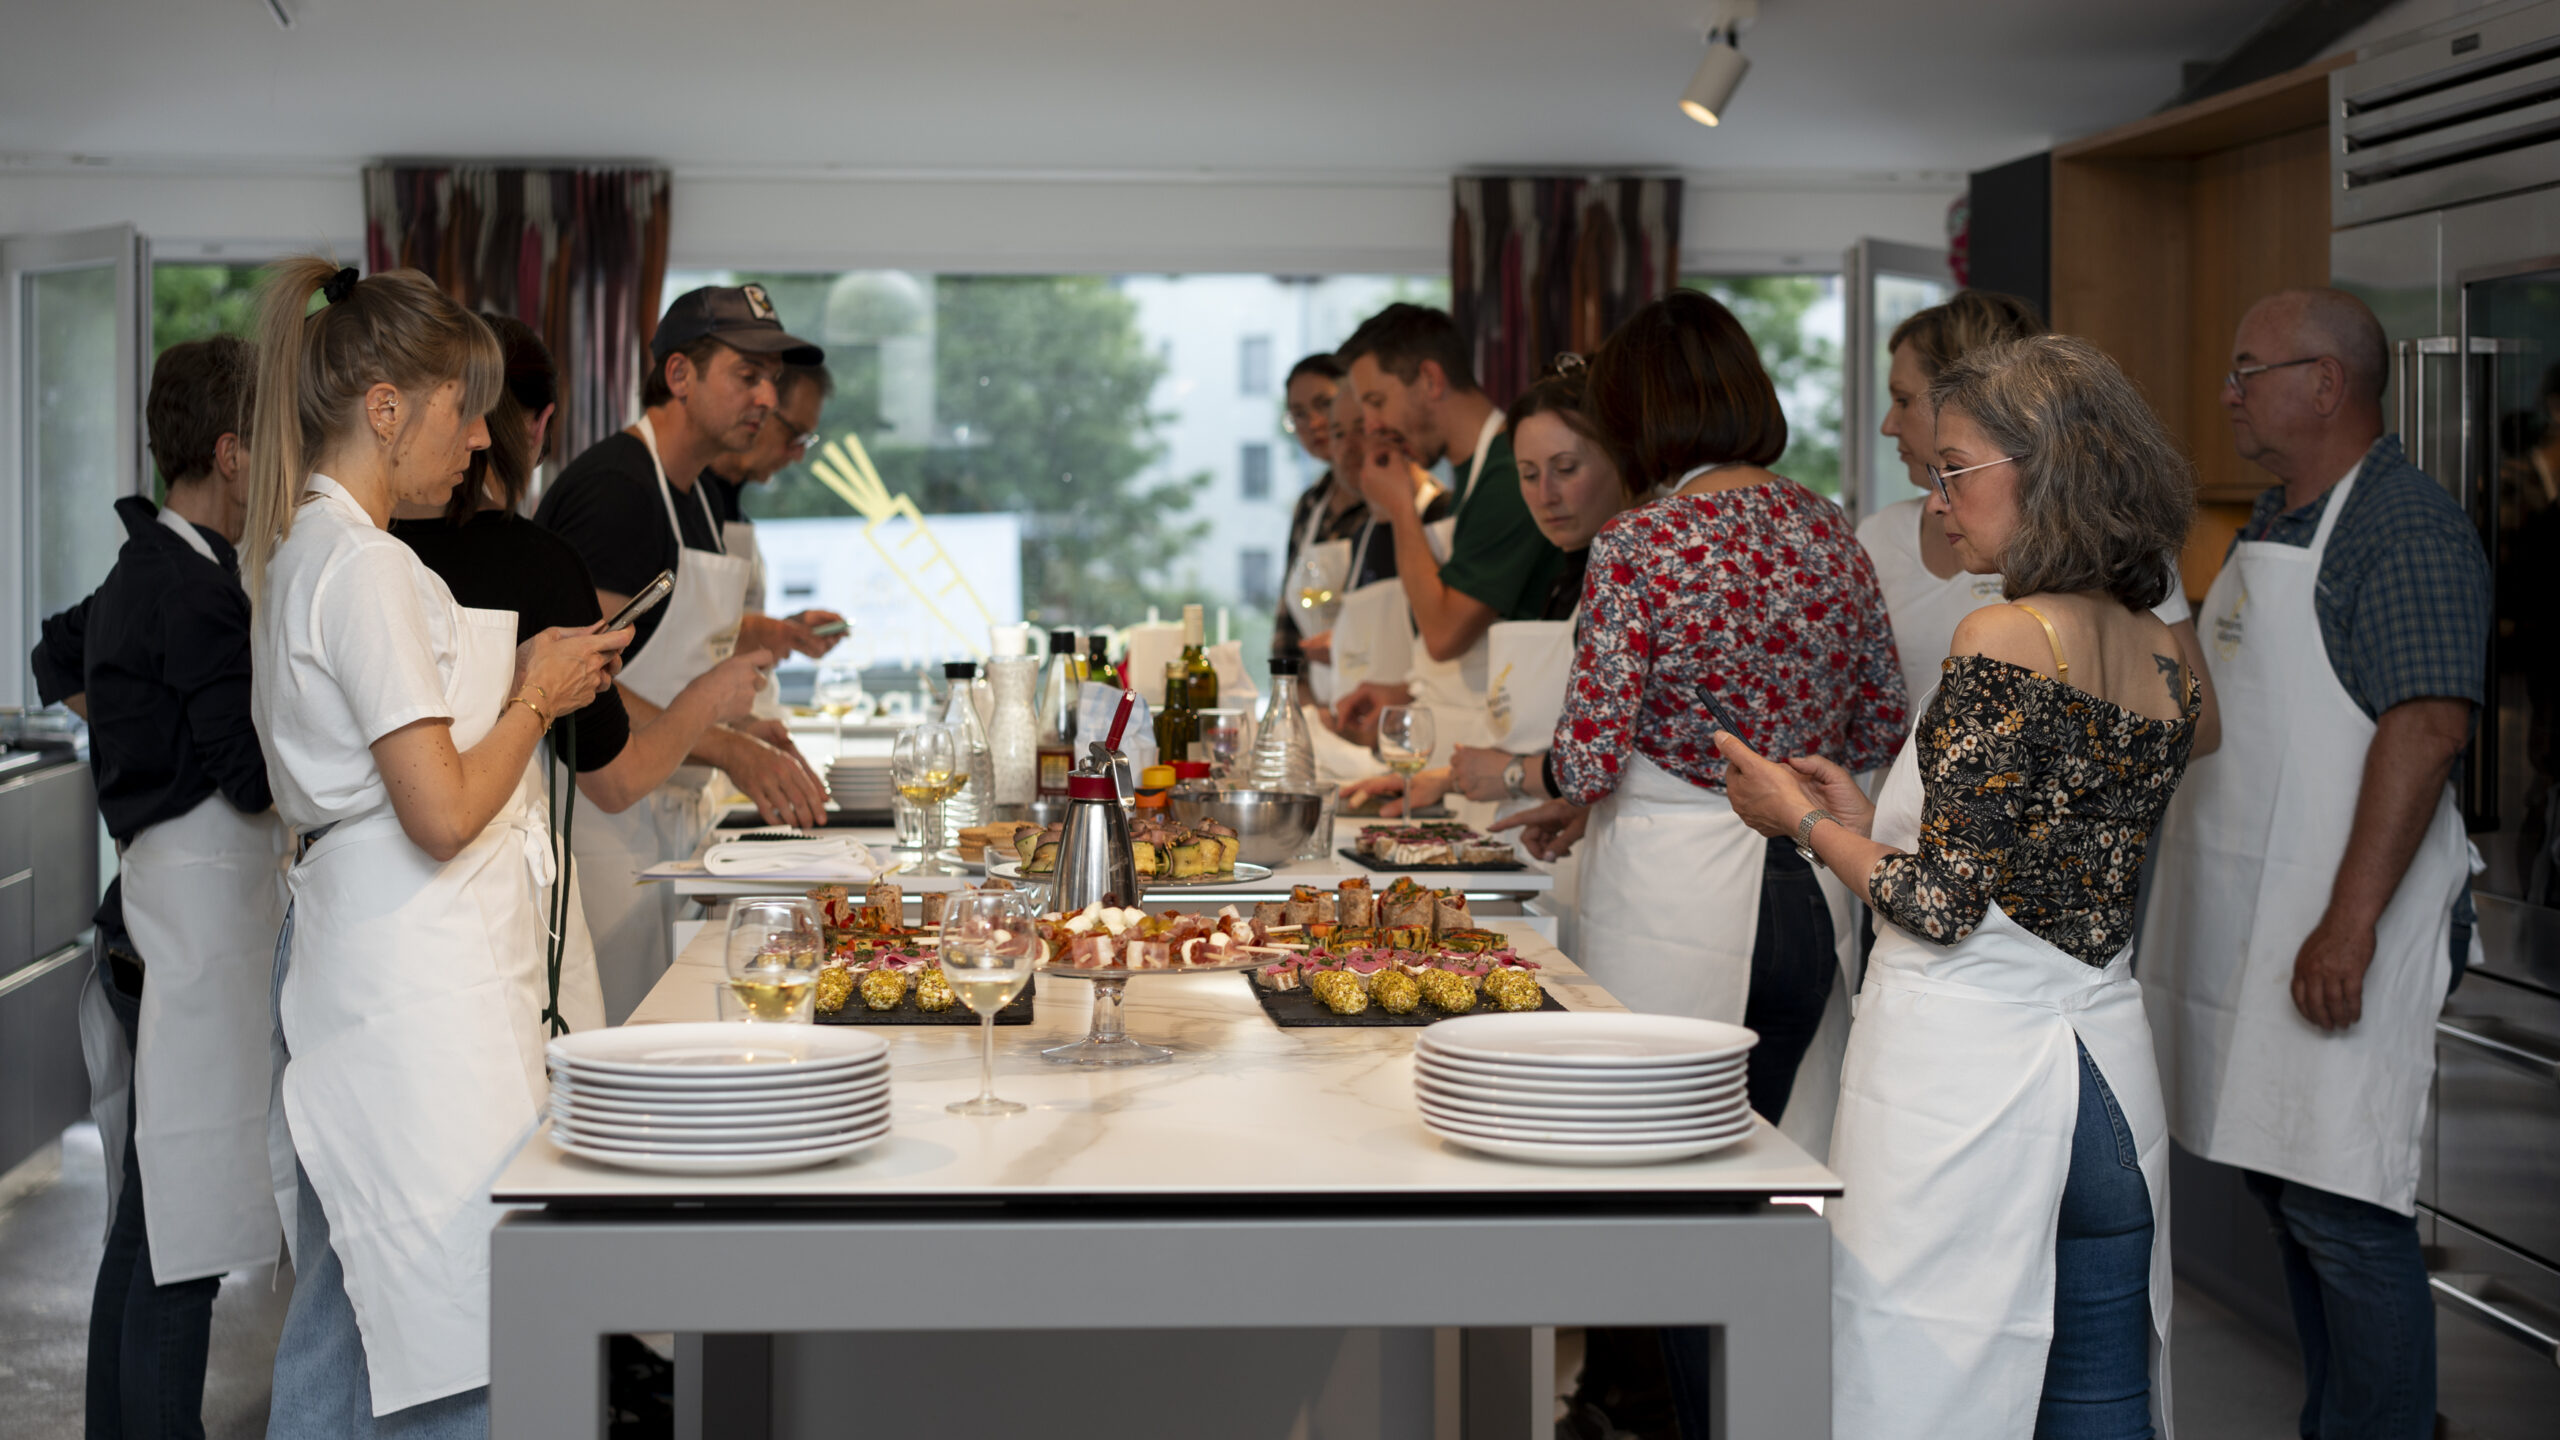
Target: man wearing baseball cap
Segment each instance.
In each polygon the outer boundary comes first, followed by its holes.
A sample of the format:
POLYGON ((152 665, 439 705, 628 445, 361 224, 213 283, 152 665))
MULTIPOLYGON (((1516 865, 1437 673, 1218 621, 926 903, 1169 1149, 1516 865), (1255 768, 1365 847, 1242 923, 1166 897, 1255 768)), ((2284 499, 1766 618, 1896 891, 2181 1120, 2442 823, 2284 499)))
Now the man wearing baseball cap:
MULTIPOLYGON (((643 415, 630 428, 601 440, 573 460, 545 493, 534 518, 579 551, 609 617, 663 572, 673 572, 673 589, 664 602, 638 619, 618 682, 635 724, 646 722, 691 681, 741 647, 820 654, 831 645, 799 622, 743 613, 753 558, 729 544, 700 477, 713 459, 749 449, 777 401, 776 382, 784 366, 822 364, 821 348, 788 334, 760 285, 700 287, 676 299, 659 322, 643 387, 643 415)), ((657 793, 616 815, 579 800, 573 839, 584 909, 598 956, 609 1022, 621 1023, 671 962, 675 898, 667 887, 635 885, 632 876, 654 864, 688 856, 717 817, 714 802, 735 783, 773 824, 822 825, 826 791, 777 720, 713 729, 657 793)))

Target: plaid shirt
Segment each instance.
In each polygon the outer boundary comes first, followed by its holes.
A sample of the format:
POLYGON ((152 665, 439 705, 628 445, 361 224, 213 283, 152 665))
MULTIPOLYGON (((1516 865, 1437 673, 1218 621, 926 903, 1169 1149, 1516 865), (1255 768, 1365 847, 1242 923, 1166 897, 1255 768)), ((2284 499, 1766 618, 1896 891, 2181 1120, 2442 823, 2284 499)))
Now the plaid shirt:
MULTIPOLYGON (((2367 453, 2316 576, 2316 611, 2328 659, 2344 688, 2369 717, 2417 698, 2464 698, 2478 706, 2485 698, 2485 650, 2493 610, 2489 572, 2476 531, 2447 491, 2406 459, 2397 435, 2385 435, 2367 453)), ((2282 485, 2260 495, 2247 525, 2235 539, 2308 547, 2334 488, 2299 510, 2284 511, 2282 485)))

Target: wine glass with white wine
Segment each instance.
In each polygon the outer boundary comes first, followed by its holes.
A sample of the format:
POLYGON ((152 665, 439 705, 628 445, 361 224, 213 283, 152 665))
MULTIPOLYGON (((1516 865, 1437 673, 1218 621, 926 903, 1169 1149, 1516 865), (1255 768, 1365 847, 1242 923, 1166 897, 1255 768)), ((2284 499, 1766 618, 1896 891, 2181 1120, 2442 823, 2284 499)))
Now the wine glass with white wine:
POLYGON ((1031 982, 1042 950, 1030 891, 967 891, 953 895, 945 909, 937 952, 938 962, 954 993, 980 1017, 982 1036, 982 1083, 978 1097, 946 1106, 950 1112, 967 1115, 1001 1115, 1025 1110, 1021 1103, 997 1098, 992 1089, 992 1071, 995 1016, 1031 982))
POLYGON ((966 867, 944 858, 945 830, 944 804, 967 786, 969 773, 961 757, 959 738, 950 726, 929 720, 906 728, 895 738, 892 755, 892 782, 900 795, 919 808, 924 822, 923 848, 913 871, 926 875, 964 875, 970 873, 966 867))
POLYGON ((1412 817, 1410 787, 1412 776, 1428 766, 1435 744, 1433 712, 1426 706, 1390 705, 1379 710, 1373 752, 1381 763, 1404 779, 1402 814, 1409 821, 1412 817))
POLYGON ((732 903, 724 952, 728 1001, 721 1007, 725 1017, 733 1013, 749 1023, 810 1023, 816 976, 821 960, 822 932, 815 906, 804 897, 747 897, 732 903))

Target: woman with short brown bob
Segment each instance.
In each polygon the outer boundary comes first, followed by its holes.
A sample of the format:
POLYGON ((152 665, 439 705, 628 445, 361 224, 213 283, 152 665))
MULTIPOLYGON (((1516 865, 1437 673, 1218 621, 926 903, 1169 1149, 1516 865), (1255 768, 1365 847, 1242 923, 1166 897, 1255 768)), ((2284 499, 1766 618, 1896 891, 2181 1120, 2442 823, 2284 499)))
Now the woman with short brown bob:
POLYGON ((2159 557, 2180 543, 2193 509, 2188 469, 2143 401, 2112 361, 2079 339, 2043 336, 1994 345, 1957 359, 1930 386, 1936 422, 1930 503, 1967 571, 2002 576, 2007 600, 1964 617, 1927 710, 1871 805, 1837 764, 1719 737, 1733 809, 1760 833, 1791 838, 1869 899, 1881 921, 1847 1048, 1830 1162, 1846 1183, 1834 1207, 1835 1429, 1846 1436, 2149 1436, 2170 1298, 2165 1226, 2167 1135, 2150 1031, 2130 967, 2137 880, 2150 836, 2184 772, 2195 737, 2201 689, 2153 607, 2172 580, 2159 557))
POLYGON ((1728 310, 1702 293, 1682 290, 1642 308, 1591 361, 1586 414, 1633 492, 1671 491, 1610 521, 1591 543, 1575 657, 1547 768, 1563 800, 1591 809, 1578 945, 1584 965, 1632 1009, 1748 1024, 1761 1033, 1747 1076, 1752 1108, 1774 1123, 1782 1116, 1797 1068, 1820 1020, 1836 967, 1832 903, 1793 845, 1752 834, 1728 805, 1714 733, 1729 728, 1780 754, 1821 755, 1856 770, 1884 763, 1905 728, 1903 693, 1882 598, 1866 556, 1833 503, 1764 468, 1784 451, 1787 425, 1752 342, 1728 310))

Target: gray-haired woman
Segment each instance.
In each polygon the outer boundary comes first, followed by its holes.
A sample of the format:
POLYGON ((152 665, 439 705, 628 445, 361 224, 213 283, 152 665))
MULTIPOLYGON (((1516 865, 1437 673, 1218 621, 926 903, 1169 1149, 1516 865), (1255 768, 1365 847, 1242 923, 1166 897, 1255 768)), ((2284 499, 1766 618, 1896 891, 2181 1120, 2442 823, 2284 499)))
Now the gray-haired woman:
POLYGON ((1931 385, 1937 425, 1931 500, 1967 570, 2002 576, 2009 603, 1975 611, 1959 625, 1936 693, 1871 806, 1839 767, 1813 757, 1772 763, 1723 735, 1733 808, 1762 833, 1787 834, 1871 901, 1882 920, 1845 1061, 1831 1160, 1847 1187, 1834 1209, 1835 1431, 1848 1436, 2149 1436, 2168 1324, 2165 1115, 2147 1021, 2129 965, 2138 878, 2147 843, 2190 758, 2201 691, 2152 607, 2169 581, 2157 557, 2179 544, 2192 510, 2187 468, 2134 388, 2108 358, 2077 339, 2043 335, 1975 351, 1931 385))

